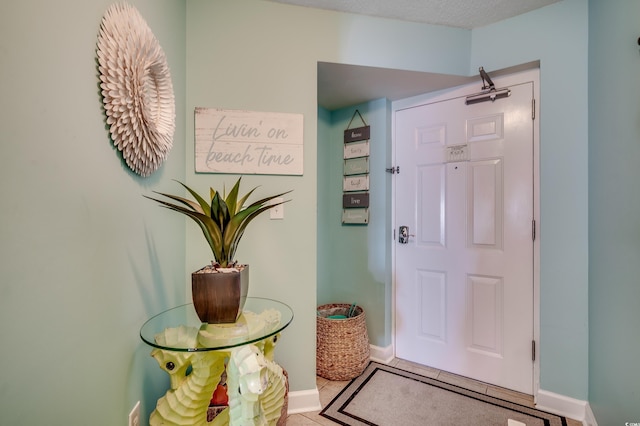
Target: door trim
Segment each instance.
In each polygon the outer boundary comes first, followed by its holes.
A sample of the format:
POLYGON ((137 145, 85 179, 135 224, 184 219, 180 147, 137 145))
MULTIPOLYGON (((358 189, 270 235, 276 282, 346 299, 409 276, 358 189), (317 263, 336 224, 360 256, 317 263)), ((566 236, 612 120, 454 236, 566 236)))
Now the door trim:
MULTIPOLYGON (((534 198, 533 202, 534 208, 533 214, 536 225, 536 233, 533 250, 533 333, 537 353, 533 362, 533 394, 535 403, 540 389, 540 255, 540 239, 542 226, 540 218, 540 169, 539 165, 540 141, 540 70, 538 68, 493 78, 494 83, 501 88, 532 82, 534 103, 532 109, 534 119, 533 128, 533 180, 534 184, 533 193, 534 198)), ((481 83, 477 83, 425 94, 395 101, 391 105, 392 121, 391 125, 392 139, 392 164, 396 164, 395 116, 397 111, 425 104, 435 103, 458 97, 463 97, 476 92, 481 83)), ((395 357, 396 339, 396 264, 397 230, 399 225, 396 221, 395 213, 396 199, 396 179, 392 180, 392 210, 391 214, 392 228, 392 251, 392 290, 391 313, 391 338, 395 357)))

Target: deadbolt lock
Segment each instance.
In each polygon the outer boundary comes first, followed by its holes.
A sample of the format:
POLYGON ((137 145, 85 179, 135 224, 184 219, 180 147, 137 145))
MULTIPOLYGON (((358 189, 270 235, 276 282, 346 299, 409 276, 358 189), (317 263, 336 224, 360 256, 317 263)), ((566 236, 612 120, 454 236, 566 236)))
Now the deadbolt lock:
POLYGON ((416 235, 410 234, 409 233, 409 227, 407 226, 400 226, 399 229, 399 243, 404 244, 408 244, 409 240, 409 237, 413 237, 416 235))

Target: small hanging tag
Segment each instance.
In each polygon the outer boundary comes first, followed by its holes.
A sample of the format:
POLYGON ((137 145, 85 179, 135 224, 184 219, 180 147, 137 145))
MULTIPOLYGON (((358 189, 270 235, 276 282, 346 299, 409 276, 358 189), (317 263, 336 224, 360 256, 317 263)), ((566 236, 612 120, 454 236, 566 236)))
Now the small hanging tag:
POLYGON ((369 173, 369 157, 362 157, 358 158, 348 159, 344 160, 344 175, 351 175, 364 174, 369 173))
POLYGON ((365 208, 369 207, 369 192, 365 192, 361 193, 343 193, 343 209, 350 208, 365 208))
POLYGON ((343 179, 343 192, 360 191, 369 191, 369 174, 364 174, 366 175, 346 176, 343 179))
POLYGON ((370 126, 368 126, 359 111, 356 109, 344 133, 344 143, 366 140, 370 139, 370 126), (350 129, 350 127, 357 113, 364 126, 356 128, 350 129))
POLYGON ((365 157, 369 156, 369 140, 359 141, 355 143, 344 144, 344 156, 343 154, 344 159, 348 159, 361 157, 365 157))
POLYGON ((369 208, 350 208, 348 209, 343 209, 342 220, 342 224, 361 225, 367 225, 369 221, 369 208))

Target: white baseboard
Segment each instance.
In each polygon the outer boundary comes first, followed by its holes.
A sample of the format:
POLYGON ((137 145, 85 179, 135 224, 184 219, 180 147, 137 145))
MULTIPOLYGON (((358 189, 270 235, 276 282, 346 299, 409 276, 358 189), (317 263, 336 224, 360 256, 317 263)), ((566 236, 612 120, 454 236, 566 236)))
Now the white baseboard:
POLYGON ((322 408, 320 401, 318 388, 306 390, 289 392, 288 397, 288 414, 293 414, 307 412, 320 411, 322 408))
POLYGON ((587 402, 586 409, 585 418, 583 421, 583 425, 586 426, 597 426, 597 422, 595 417, 591 409, 589 404, 587 402))
POLYGON ((539 390, 536 396, 536 408, 540 410, 545 411, 580 421, 585 425, 592 426, 597 426, 595 419, 587 401, 580 400, 543 390, 539 390))
POLYGON ((381 347, 373 345, 370 345, 370 360, 385 364, 389 364, 394 358, 394 354, 393 345, 390 345, 386 347, 381 347))

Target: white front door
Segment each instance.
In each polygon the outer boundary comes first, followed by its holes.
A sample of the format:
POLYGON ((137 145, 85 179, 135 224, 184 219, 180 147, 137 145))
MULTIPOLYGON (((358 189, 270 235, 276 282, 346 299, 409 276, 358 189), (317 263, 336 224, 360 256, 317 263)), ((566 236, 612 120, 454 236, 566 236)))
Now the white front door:
POLYGON ((532 228, 534 218, 533 119, 532 115, 533 81, 510 86, 511 97, 467 106, 463 95, 479 91, 478 84, 451 92, 451 97, 395 111, 395 158, 401 172, 395 176, 395 332, 397 357, 529 394, 533 393, 533 362, 532 358, 534 286, 534 246, 532 228), (399 243, 399 226, 408 226, 408 243, 399 243))

